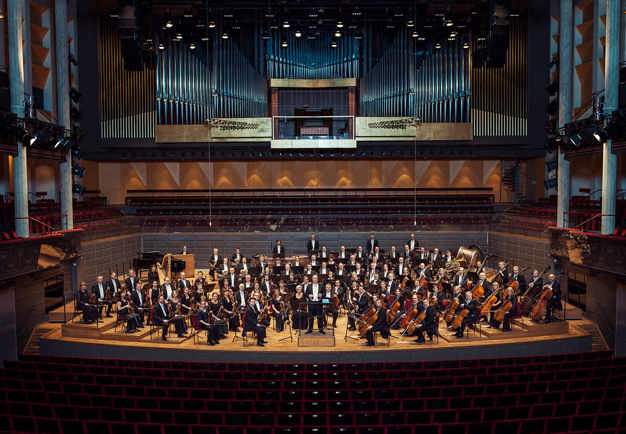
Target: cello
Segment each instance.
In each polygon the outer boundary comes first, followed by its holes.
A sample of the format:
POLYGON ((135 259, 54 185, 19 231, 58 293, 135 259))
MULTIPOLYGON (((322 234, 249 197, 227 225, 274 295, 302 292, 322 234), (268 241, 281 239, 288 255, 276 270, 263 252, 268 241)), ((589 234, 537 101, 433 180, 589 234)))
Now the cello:
POLYGON ((444 316, 444 320, 445 320, 447 324, 449 324, 453 321, 454 315, 460 303, 457 297, 456 296, 446 311, 444 316))
POLYGON ((537 301, 533 307, 531 311, 531 315, 530 316, 533 321, 538 321, 541 317, 546 311, 547 305, 549 300, 552 296, 553 291, 551 285, 547 284, 543 286, 543 289, 537 301))
POLYGON ((377 321, 378 317, 378 313, 376 307, 372 306, 357 320, 359 324, 358 327, 360 337, 365 338, 367 334, 367 330, 377 321))

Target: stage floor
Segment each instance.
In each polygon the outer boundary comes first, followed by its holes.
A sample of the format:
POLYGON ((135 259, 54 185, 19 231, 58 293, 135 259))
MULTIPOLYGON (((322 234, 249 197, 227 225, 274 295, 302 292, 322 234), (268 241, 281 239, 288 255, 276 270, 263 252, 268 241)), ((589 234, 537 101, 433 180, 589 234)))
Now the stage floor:
POLYGON ((570 327, 568 320, 547 324, 535 324, 526 319, 514 325, 513 331, 507 333, 484 326, 470 330, 466 337, 456 338, 441 322, 439 339, 421 344, 416 343, 414 338, 400 336, 402 330, 392 330, 392 337, 389 343, 379 336, 375 347, 368 347, 363 339, 359 339, 357 332, 346 332, 347 319, 345 315, 340 315, 334 333, 334 346, 322 346, 330 344, 330 329, 325 336, 303 334, 300 341, 308 337, 308 346, 299 345, 299 335, 294 329, 290 338, 289 327, 279 334, 270 326, 267 330, 267 344, 263 347, 256 346, 256 339, 249 337, 245 346, 241 339, 233 340, 236 333, 232 332, 216 346, 207 345, 206 333, 202 332, 195 340, 191 331, 186 338, 178 338, 173 332, 166 342, 161 340, 160 329, 156 329, 151 336, 147 327, 134 334, 127 334, 113 328, 115 322, 113 318, 106 319, 96 328, 95 324, 87 325, 77 321, 60 325, 39 339, 40 351, 45 355, 88 357, 227 362, 314 363, 432 360, 465 359, 555 354, 590 351, 592 343, 591 335, 576 327, 570 327))

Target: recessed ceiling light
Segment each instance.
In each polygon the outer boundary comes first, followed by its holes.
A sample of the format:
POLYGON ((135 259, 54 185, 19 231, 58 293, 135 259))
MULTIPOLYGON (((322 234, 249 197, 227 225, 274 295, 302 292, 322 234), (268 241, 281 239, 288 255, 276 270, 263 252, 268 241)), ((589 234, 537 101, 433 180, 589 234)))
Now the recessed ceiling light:
POLYGON ((165 24, 165 28, 171 29, 174 25, 172 21, 173 20, 167 20, 165 24))
POLYGON ((339 38, 343 35, 342 34, 340 31, 335 31, 334 36, 334 37, 339 38))
POLYGON ((296 30, 294 34, 296 38, 300 38, 302 36, 302 32, 300 30, 296 30))
POLYGON ((342 21, 338 21, 336 25, 337 28, 343 28, 344 26, 344 25, 342 21))
POLYGON ((216 26, 216 22, 212 20, 210 22, 209 20, 208 26, 209 28, 214 29, 216 26))
POLYGON ((290 28, 290 23, 288 21, 284 21, 282 25, 282 27, 286 29, 289 28, 290 28))

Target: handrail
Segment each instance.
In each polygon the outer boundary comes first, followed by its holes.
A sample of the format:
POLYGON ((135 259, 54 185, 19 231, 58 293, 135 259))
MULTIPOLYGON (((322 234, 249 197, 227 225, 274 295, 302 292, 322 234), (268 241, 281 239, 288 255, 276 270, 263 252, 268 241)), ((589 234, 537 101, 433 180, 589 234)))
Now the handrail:
POLYGON ((26 219, 30 221, 32 220, 33 221, 38 223, 42 225, 51 231, 56 231, 56 229, 52 226, 34 217, 30 216, 26 217, 16 217, 17 220, 26 219))
POLYGON ((582 229, 583 227, 583 226, 599 217, 602 217, 603 214, 601 212, 595 214, 581 223, 575 226, 575 228, 582 229))

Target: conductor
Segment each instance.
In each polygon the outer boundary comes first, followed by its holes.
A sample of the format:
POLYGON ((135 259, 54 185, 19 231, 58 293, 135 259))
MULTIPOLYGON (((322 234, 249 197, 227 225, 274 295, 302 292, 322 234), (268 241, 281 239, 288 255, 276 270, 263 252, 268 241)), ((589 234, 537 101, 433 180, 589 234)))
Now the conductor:
POLYGON ((321 304, 323 296, 323 289, 319 281, 318 275, 314 274, 312 277, 312 283, 308 284, 305 290, 305 294, 309 303, 309 321, 307 333, 308 334, 312 333, 314 319, 317 319, 317 325, 320 333, 325 334, 324 329, 323 309, 321 304))

